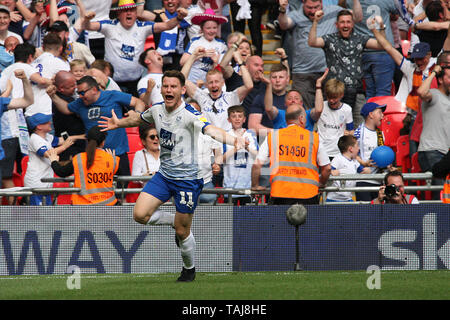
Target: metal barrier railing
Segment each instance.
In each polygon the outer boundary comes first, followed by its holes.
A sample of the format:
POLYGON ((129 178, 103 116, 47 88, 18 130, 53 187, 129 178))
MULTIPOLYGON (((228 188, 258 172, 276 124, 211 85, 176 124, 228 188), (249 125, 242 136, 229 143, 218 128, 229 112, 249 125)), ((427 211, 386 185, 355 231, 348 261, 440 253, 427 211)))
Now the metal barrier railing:
MULTIPOLYGON (((28 197, 34 194, 49 195, 71 194, 80 192, 80 188, 65 187, 63 188, 22 188, 0 189, 0 196, 17 197, 28 197)), ((256 197, 270 194, 270 189, 256 191, 248 189, 213 188, 215 189, 203 189, 201 193, 209 194, 226 195, 228 200, 226 204, 232 204, 232 195, 246 195, 254 198, 256 197)), ((404 180, 426 180, 426 185, 405 186, 405 192, 424 191, 439 191, 443 189, 443 185, 431 185, 431 180, 433 177, 430 171, 425 173, 407 173, 403 174, 404 180)), ((380 181, 384 179, 384 174, 356 174, 352 175, 330 176, 329 182, 337 180, 343 181, 352 180, 376 180, 380 181)), ((325 194, 328 192, 360 192, 364 191, 371 192, 378 192, 379 186, 368 187, 337 187, 327 186, 324 188, 320 188, 320 192, 325 194)), ((116 195, 123 203, 127 194, 132 194, 141 192, 142 188, 130 188, 120 187, 115 190, 116 195)), ((117 182, 127 182, 146 181, 150 180, 153 176, 115 176, 114 179, 117 182)), ((74 176, 62 178, 58 177, 54 178, 44 178, 40 180, 43 182, 66 182, 70 183, 74 181, 74 176)), ((421 203, 438 203, 441 201, 433 200, 421 200, 421 203)), ((369 202, 352 202, 359 205, 369 202)), ((334 202, 326 204, 341 204, 338 202, 334 202)), ((345 204, 349 204, 347 201, 345 204)))

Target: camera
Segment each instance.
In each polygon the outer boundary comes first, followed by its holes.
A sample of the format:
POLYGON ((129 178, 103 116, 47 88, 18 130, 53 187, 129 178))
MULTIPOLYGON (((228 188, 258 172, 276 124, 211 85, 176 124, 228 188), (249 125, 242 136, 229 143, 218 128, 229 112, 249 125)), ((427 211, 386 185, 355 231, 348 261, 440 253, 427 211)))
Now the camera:
POLYGON ((385 194, 387 199, 393 198, 394 197, 398 194, 400 193, 400 189, 394 184, 390 184, 392 185, 387 185, 385 188, 385 194))

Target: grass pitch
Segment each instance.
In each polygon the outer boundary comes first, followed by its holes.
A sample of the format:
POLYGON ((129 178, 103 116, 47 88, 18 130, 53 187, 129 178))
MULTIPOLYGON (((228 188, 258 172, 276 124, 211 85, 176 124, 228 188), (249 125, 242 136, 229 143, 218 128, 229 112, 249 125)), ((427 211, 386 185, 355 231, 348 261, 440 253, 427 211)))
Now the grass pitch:
POLYGON ((312 271, 290 272, 243 272, 221 273, 198 273, 195 281, 191 283, 176 283, 177 274, 80 274, 81 288, 69 290, 66 284, 69 275, 13 276, 0 276, 0 299, 17 300, 23 299, 32 300, 89 300, 93 299, 124 300, 140 300, 144 299, 159 300, 321 300, 381 300, 450 299, 450 271, 446 270, 437 271, 381 271, 381 289, 369 290, 366 285, 367 280, 370 275, 363 271, 312 271))

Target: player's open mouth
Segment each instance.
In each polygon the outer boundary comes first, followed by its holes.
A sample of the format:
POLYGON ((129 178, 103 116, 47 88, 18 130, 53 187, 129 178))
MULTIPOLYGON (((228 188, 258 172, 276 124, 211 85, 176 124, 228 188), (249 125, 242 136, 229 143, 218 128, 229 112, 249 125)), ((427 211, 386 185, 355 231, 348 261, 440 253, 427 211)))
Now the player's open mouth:
POLYGON ((165 100, 170 101, 174 100, 174 96, 172 95, 166 95, 165 98, 165 100))

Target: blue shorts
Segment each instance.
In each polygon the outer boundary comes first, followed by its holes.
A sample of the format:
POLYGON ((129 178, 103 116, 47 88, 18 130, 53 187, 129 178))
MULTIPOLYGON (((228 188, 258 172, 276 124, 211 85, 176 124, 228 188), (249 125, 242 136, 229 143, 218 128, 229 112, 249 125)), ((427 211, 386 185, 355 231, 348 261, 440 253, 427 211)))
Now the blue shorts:
POLYGON ((148 181, 142 191, 154 196, 163 202, 167 202, 173 196, 177 212, 182 213, 193 213, 197 205, 199 196, 203 188, 203 179, 187 180, 175 180, 164 177, 161 173, 157 172, 152 179, 148 181))

